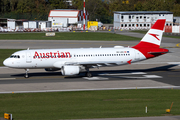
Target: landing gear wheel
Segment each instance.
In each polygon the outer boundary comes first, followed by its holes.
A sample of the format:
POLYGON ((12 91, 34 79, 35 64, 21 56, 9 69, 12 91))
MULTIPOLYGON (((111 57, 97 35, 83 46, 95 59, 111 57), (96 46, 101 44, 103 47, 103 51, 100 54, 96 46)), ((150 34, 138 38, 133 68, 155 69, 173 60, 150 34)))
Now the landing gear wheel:
POLYGON ((86 76, 90 78, 91 76, 92 78, 92 74, 89 72, 87 72, 86 76))
POLYGON ((27 74, 23 76, 26 78, 30 78, 29 77, 27 74))

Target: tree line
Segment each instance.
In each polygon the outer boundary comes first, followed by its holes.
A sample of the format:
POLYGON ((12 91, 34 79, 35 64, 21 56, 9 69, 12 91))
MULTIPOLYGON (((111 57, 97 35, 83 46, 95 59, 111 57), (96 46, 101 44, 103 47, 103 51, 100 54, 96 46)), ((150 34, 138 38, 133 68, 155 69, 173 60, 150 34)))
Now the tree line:
MULTIPOLYGON (((180 16, 180 0, 86 0, 86 10, 89 12, 90 16, 90 20, 94 20, 98 19, 104 23, 112 23, 113 21, 113 12, 116 11, 170 11, 174 13, 174 16, 180 16)), ((72 0, 72 5, 69 5, 67 1, 66 3, 65 0, 0 0, 0 17, 9 18, 19 19, 40 20, 47 20, 48 16, 50 10, 55 9, 77 9, 82 10, 83 8, 83 0, 72 0)))

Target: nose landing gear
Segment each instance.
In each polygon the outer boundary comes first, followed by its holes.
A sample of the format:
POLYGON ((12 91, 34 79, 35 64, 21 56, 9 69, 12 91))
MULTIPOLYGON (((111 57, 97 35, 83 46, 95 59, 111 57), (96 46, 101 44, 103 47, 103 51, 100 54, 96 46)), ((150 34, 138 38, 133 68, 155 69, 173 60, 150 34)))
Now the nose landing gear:
POLYGON ((29 78, 28 74, 29 70, 30 69, 25 69, 25 73, 26 72, 24 76, 25 78, 29 78))

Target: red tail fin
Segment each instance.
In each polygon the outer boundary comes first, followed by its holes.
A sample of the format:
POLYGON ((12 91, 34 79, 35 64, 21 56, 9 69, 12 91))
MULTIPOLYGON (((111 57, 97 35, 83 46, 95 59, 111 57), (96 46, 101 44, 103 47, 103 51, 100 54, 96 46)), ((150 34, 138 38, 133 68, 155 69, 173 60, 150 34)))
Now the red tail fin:
POLYGON ((143 40, 139 41, 141 42, 132 48, 148 48, 146 47, 151 48, 159 48, 160 46, 162 37, 163 31, 165 24, 166 20, 164 19, 158 19, 155 23, 151 28, 142 39, 143 40))

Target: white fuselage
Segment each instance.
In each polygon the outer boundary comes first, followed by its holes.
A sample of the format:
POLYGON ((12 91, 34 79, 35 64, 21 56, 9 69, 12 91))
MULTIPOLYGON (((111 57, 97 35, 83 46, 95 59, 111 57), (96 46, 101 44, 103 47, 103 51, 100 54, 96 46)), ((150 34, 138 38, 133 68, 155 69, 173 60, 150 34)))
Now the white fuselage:
POLYGON ((34 69, 35 68, 60 68, 65 65, 70 64, 74 64, 72 65, 78 64, 87 65, 92 64, 90 65, 94 64, 99 67, 104 66, 113 66, 117 65, 128 64, 128 61, 133 62, 134 62, 146 59, 146 58, 142 53, 135 49, 127 47, 120 47, 117 46, 113 48, 90 48, 70 49, 44 49, 28 50, 24 50, 16 52, 11 56, 19 56, 19 58, 17 57, 13 57, 7 58, 4 62, 5 65, 14 68, 34 69))

